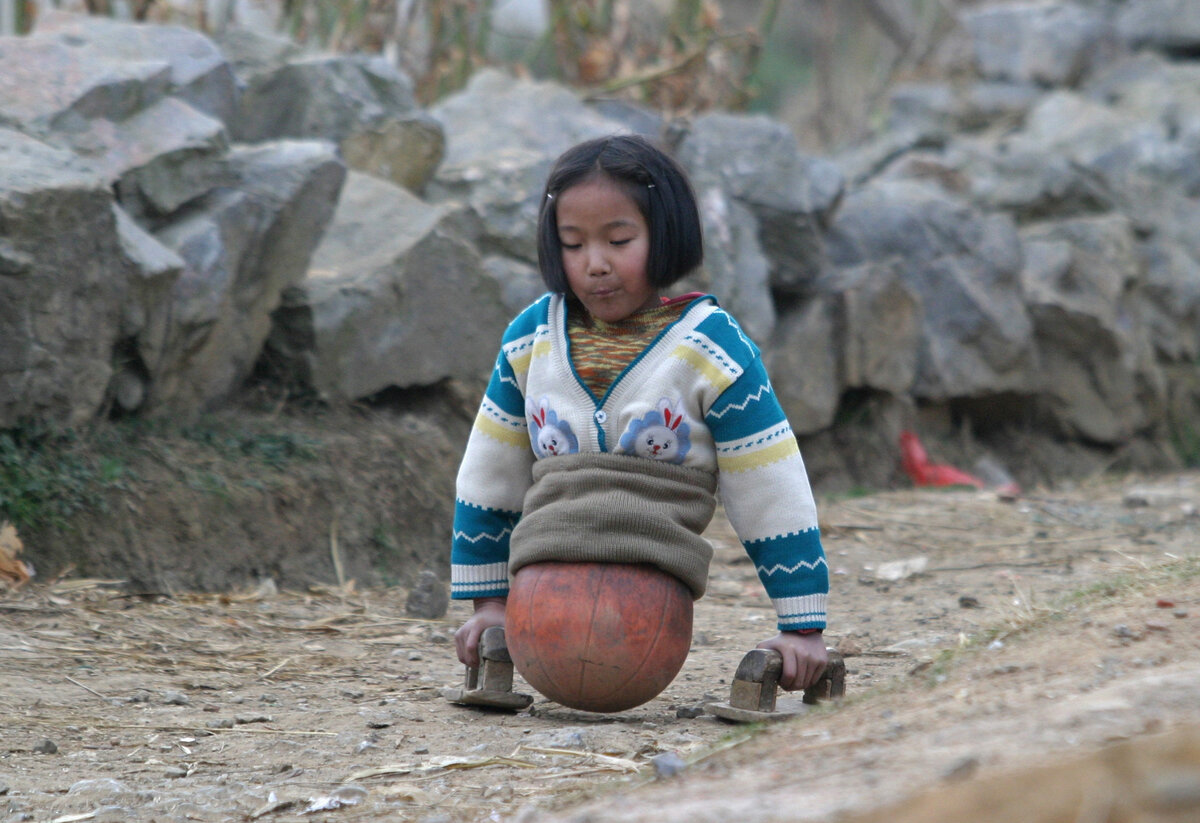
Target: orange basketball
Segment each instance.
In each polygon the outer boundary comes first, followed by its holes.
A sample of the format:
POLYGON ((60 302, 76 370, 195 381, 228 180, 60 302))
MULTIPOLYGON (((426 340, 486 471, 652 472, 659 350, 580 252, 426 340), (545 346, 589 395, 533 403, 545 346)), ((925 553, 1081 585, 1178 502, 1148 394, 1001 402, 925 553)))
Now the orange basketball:
POLYGON ((590 562, 546 562, 527 565, 516 573, 506 605, 506 635, 508 648, 515 667, 534 689, 566 707, 595 712, 614 712, 636 707, 656 697, 674 678, 685 661, 691 642, 693 603, 690 590, 679 579, 650 565, 590 562))

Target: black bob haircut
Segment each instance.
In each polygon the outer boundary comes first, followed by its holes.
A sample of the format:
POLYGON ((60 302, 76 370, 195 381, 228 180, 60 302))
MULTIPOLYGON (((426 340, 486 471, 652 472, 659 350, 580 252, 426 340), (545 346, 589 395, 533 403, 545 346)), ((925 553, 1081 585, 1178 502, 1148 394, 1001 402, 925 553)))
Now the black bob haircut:
POLYGON ((537 230, 539 268, 546 287, 551 291, 572 296, 562 261, 561 241, 558 232, 556 208, 558 195, 574 185, 600 178, 608 179, 621 186, 636 204, 647 223, 650 236, 646 274, 651 285, 662 288, 677 282, 700 265, 703 258, 702 232, 695 195, 685 173, 678 163, 648 139, 638 135, 615 135, 578 144, 561 155, 549 175, 540 205, 537 230))

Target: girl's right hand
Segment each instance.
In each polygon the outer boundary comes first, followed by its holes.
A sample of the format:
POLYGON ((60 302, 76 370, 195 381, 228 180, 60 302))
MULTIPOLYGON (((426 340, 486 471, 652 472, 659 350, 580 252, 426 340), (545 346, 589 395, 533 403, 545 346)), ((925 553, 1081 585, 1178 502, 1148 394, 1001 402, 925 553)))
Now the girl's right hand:
POLYGON ((491 597, 474 599, 475 613, 456 632, 454 636, 458 660, 468 666, 477 668, 480 664, 478 651, 479 641, 484 630, 493 626, 505 626, 506 597, 491 597))

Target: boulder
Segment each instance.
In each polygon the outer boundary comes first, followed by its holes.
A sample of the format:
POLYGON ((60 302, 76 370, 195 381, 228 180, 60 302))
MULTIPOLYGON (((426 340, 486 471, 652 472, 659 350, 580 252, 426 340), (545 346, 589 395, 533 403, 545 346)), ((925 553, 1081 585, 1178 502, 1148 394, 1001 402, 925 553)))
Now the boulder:
POLYGON ((764 356, 773 387, 793 429, 799 435, 812 434, 828 427, 834 421, 843 390, 840 357, 833 342, 837 335, 836 302, 825 294, 806 300, 795 309, 784 313, 779 317, 775 333, 764 356))
POLYGON ((426 193, 431 202, 460 201, 475 214, 477 233, 471 239, 483 255, 503 255, 536 263, 536 224, 542 190, 553 162, 565 150, 582 141, 630 130, 583 103, 575 93, 557 84, 517 79, 499 71, 487 68, 475 74, 463 90, 433 105, 428 112, 443 125, 448 137, 445 157, 426 193))
POLYGON ((907 287, 919 298, 922 321, 921 348, 911 392, 922 400, 941 401, 1025 388, 1033 356, 1032 330, 1020 287, 1021 246, 1013 221, 1005 215, 984 213, 926 183, 900 180, 881 181, 847 195, 829 232, 830 261, 839 268, 854 268, 866 264, 892 262, 907 287))
POLYGON ((759 224, 748 207, 717 185, 697 188, 697 198, 705 240, 704 268, 711 285, 709 289, 718 299, 722 306, 732 313, 749 336, 756 341, 769 341, 775 329, 776 311, 770 288, 770 262, 762 249, 759 237, 759 224))
POLYGON ((83 423, 105 407, 119 344, 134 339, 151 325, 148 314, 179 269, 179 261, 144 235, 120 212, 105 181, 88 171, 73 155, 11 130, 0 128, 0 315, 0 427, 10 427, 27 418, 71 425, 83 423))
POLYGON ((1192 0, 1138 0, 1138 2, 1124 4, 1117 13, 1116 27, 1121 38, 1132 47, 1154 49, 1168 53, 1177 53, 1183 56, 1194 56, 1200 47, 1200 7, 1192 0))
POLYGON ((234 184, 224 161, 229 145, 224 124, 174 97, 167 97, 118 123, 103 119, 90 120, 80 130, 60 135, 59 142, 73 149, 107 180, 114 184, 120 204, 147 224, 168 214, 217 187, 234 184))
POLYGON ((187 265, 163 310, 167 331, 153 358, 151 404, 156 408, 183 412, 205 408, 229 395, 249 376, 271 329, 271 313, 278 307, 283 291, 303 279, 313 252, 331 218, 345 178, 345 168, 332 144, 315 141, 281 141, 234 148, 227 161, 238 185, 211 194, 156 232, 157 238, 180 255, 187 265))
POLYGON ((446 207, 432 208, 402 188, 371 176, 352 172, 333 220, 304 280, 288 292, 276 318, 276 328, 270 342, 272 357, 294 379, 330 399, 351 400, 369 397, 386 389, 428 386, 452 377, 474 381, 487 374, 495 358, 501 334, 511 316, 498 281, 487 273, 477 252, 445 227, 451 223, 446 207))
POLYGON ((119 122, 169 94, 171 77, 170 66, 162 60, 124 62, 103 57, 48 37, 26 37, 0 37, 0 124, 41 136, 54 129, 79 130, 82 123, 97 117, 119 122))
POLYGON ((336 56, 318 55, 298 58, 250 75, 231 129, 237 139, 251 142, 284 138, 332 139, 339 144, 348 166, 392 181, 420 193, 437 168, 445 151, 444 134, 441 125, 416 105, 411 81, 382 57, 363 55, 336 56))
POLYGON ((1140 268, 1132 223, 1118 214, 1036 224, 1021 231, 1027 258, 1022 278, 1039 353, 1035 384, 1041 402, 1066 434, 1101 443, 1114 444, 1125 442, 1162 420, 1166 395, 1164 377, 1157 365, 1139 313, 1140 268))
MULTIPOLYGON (((33 38, 63 45, 75 53, 79 64, 104 64, 131 68, 139 66, 165 68, 166 93, 176 96, 196 109, 223 122, 228 122, 237 106, 237 88, 233 69, 213 41, 198 31, 175 25, 135 24, 102 17, 53 11, 39 14, 33 38)), ((112 109, 91 115, 120 119, 112 109)), ((154 100, 143 98, 134 108, 142 108, 154 100)), ((53 76, 44 65, 41 69, 45 76, 53 76)))
POLYGON ((749 208, 759 222, 760 243, 771 263, 770 284, 778 292, 800 294, 823 272, 827 262, 824 246, 824 230, 841 200, 845 183, 841 170, 827 160, 806 156, 799 151, 794 135, 784 125, 763 116, 711 113, 698 117, 678 146, 679 158, 698 186, 716 185, 749 208))
POLYGON ((971 36, 975 68, 986 79, 1018 83, 1032 83, 1048 87, 1076 85, 1092 69, 1110 59, 1116 48, 1115 32, 1103 13, 1072 2, 1031 3, 1021 2, 980 8, 964 12, 961 17, 964 26, 971 36))

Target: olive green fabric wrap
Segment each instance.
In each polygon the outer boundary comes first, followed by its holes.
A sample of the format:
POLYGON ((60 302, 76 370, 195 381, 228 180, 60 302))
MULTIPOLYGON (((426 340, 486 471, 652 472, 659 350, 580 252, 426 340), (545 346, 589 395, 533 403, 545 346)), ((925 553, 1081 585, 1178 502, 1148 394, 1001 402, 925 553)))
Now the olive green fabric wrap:
POLYGON ((585 453, 542 458, 533 464, 533 484, 525 496, 523 515, 511 535, 509 565, 510 576, 526 565, 542 561, 650 563, 680 579, 698 600, 705 591, 713 547, 700 535, 709 524, 716 508, 716 477, 707 471, 626 455, 585 453))

